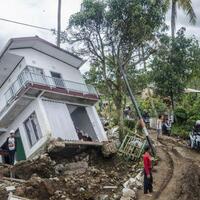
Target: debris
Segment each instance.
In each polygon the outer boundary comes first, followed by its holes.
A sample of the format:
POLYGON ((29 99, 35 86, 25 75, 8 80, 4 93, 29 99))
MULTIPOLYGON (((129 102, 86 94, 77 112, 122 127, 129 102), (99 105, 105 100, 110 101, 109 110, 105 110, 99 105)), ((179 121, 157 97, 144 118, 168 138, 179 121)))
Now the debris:
POLYGON ((102 152, 105 157, 109 157, 115 155, 116 154, 118 150, 114 142, 110 141, 106 142, 105 141, 102 148, 102 152))
MULTIPOLYGON (((60 156, 62 153, 66 153, 66 147, 62 150, 61 145, 62 141, 50 143, 51 147, 46 149, 51 149, 50 153, 46 151, 41 155, 39 155, 30 160, 22 161, 13 166, 13 170, 15 171, 16 178, 14 179, 9 178, 9 167, 2 167, 2 174, 7 177, 1 179, 0 190, 0 199, 7 199, 7 193, 4 188, 13 185, 16 189, 13 195, 30 199, 45 200, 43 199, 56 200, 71 200, 75 199, 84 200, 88 199, 103 200, 111 200, 109 199, 117 200, 122 196, 120 187, 123 185, 124 180, 128 180, 129 176, 132 171, 132 162, 125 162, 115 154, 111 157, 102 156, 102 152, 98 149, 90 148, 81 149, 77 148, 76 154, 68 154, 68 157, 60 156), (56 149, 59 145, 59 158, 56 157, 57 153, 52 156, 53 148, 52 144, 56 144, 56 149)), ((74 152, 74 148, 70 150, 74 152)))
POLYGON ((128 188, 124 188, 122 192, 123 194, 120 200, 132 200, 136 199, 136 195, 135 191, 128 188))
POLYGON ((122 195, 123 194, 120 200, 132 200, 136 199, 136 194, 137 190, 141 188, 142 186, 142 181, 143 177, 142 172, 140 172, 133 178, 129 178, 129 180, 124 183, 123 186, 124 187, 122 191, 122 195))
POLYGON ((1 179, 13 182, 21 183, 25 183, 26 181, 22 179, 19 179, 13 178, 4 177, 1 179))
POLYGON ((6 186, 6 191, 11 192, 15 191, 16 190, 15 186, 8 186, 7 188, 6 186))
POLYGON ((21 197, 14 195, 11 193, 10 192, 8 199, 9 200, 29 200, 29 199, 21 197))
POLYGON ((117 189, 119 187, 115 186, 105 186, 102 188, 107 189, 117 189))

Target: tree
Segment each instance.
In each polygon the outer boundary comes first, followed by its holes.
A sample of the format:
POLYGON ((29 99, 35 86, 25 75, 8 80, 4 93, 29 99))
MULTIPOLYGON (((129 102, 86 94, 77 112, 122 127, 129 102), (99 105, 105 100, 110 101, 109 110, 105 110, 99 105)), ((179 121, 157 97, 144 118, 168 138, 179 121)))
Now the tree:
POLYGON ((181 8, 186 14, 187 15, 189 16, 189 21, 191 24, 195 24, 196 22, 196 15, 192 6, 192 1, 190 0, 167 0, 166 2, 170 8, 170 2, 171 4, 171 32, 172 40, 175 36, 176 21, 177 13, 177 7, 181 8))
POLYGON ((123 108, 122 104, 124 91, 123 82, 119 66, 121 65, 126 71, 129 66, 133 67, 145 59, 146 59, 152 54, 153 50, 152 46, 155 34, 159 29, 164 20, 164 16, 166 11, 166 8, 161 1, 153 0, 152 1, 146 0, 143 1, 139 0, 109 0, 105 1, 91 0, 83 0, 81 11, 71 16, 65 39, 69 42, 74 45, 76 53, 80 55, 89 56, 93 62, 95 62, 98 67, 97 69, 101 77, 105 84, 107 92, 112 98, 118 113, 119 124, 122 128, 123 114, 123 108), (138 51, 141 45, 145 46, 144 56, 141 58, 138 51), (149 41, 151 41, 151 46, 149 42, 149 41))
POLYGON ((185 29, 183 28, 178 31, 177 36, 172 41, 170 36, 164 35, 161 38, 161 47, 157 52, 151 64, 152 72, 151 71, 152 78, 156 87, 156 90, 158 94, 164 97, 169 96, 171 100, 173 109, 174 109, 174 101, 183 93, 184 89, 187 85, 188 81, 192 79, 191 78, 195 69, 195 65, 200 55, 197 54, 197 49, 199 52, 199 46, 198 41, 194 38, 186 38, 184 32, 185 34, 185 29))

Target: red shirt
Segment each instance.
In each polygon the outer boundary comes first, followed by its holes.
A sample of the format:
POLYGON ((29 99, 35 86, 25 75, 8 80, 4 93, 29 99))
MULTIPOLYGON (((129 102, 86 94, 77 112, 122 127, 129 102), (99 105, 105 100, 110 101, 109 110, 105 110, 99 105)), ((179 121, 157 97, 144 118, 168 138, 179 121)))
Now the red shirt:
POLYGON ((146 173, 146 175, 149 175, 150 173, 150 171, 152 167, 151 161, 151 157, 149 153, 147 151, 143 156, 144 169, 146 173))

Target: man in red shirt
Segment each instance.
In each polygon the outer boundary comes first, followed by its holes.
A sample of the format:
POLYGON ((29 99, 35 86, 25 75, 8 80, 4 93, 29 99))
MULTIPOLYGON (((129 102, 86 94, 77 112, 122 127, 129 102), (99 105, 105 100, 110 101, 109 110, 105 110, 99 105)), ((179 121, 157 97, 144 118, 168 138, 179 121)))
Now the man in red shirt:
POLYGON ((145 146, 143 158, 144 168, 144 194, 152 193, 153 191, 152 182, 153 184, 152 170, 152 166, 151 159, 150 150, 149 146, 145 146))

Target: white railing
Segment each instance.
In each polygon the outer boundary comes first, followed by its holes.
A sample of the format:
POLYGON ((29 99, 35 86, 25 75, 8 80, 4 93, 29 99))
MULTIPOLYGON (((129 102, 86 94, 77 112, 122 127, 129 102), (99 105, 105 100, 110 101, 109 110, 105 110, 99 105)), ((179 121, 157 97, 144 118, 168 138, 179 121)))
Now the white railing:
POLYGON ((90 94, 98 96, 97 92, 93 86, 91 85, 82 84, 80 83, 61 79, 47 76, 40 74, 33 73, 26 69, 19 75, 18 79, 11 85, 11 86, 7 91, 5 94, 6 102, 8 103, 17 96, 22 89, 28 84, 36 84, 46 86, 53 88, 59 88, 64 89, 69 92, 70 91, 78 92, 83 94, 90 94))

